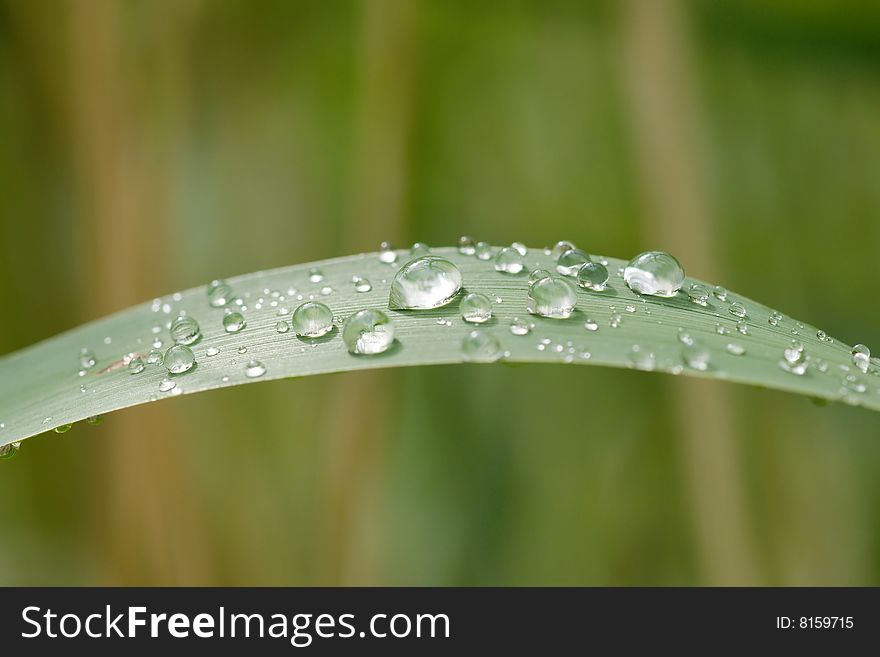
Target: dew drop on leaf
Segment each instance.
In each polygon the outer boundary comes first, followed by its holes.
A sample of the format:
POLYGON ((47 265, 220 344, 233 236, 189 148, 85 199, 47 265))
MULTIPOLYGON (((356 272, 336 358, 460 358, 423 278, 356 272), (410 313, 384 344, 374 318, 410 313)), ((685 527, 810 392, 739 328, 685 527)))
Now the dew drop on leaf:
POLYGON ((388 316, 382 311, 371 309, 364 309, 349 317, 344 325, 342 337, 345 345, 350 353, 358 355, 373 355, 382 353, 388 350, 394 342, 394 325, 388 316))
POLYGON ((319 302, 306 302, 297 307, 293 313, 291 321, 294 332, 300 337, 317 338, 327 334, 333 327, 333 319, 332 312, 328 306, 319 302))
POLYGON ((462 342, 462 353, 464 360, 471 362, 487 363, 496 361, 501 357, 502 351, 499 340, 493 335, 485 331, 474 330, 468 333, 464 338, 462 342))
POLYGON ((639 294, 666 297, 672 297, 678 292, 684 282, 685 274, 681 263, 673 256, 667 253, 658 251, 649 251, 638 255, 630 261, 624 271, 624 281, 629 288, 639 294))
POLYGON ((491 300, 483 294, 479 293, 470 293, 463 298, 460 304, 460 310, 462 318, 465 322, 480 324, 487 322, 492 316, 492 312, 493 308, 491 300))
POLYGON ((388 307, 395 310, 412 309, 431 309, 441 307, 452 301, 461 289, 462 283, 462 275, 458 267, 447 259, 436 256, 423 256, 408 263, 399 270, 392 281, 388 307))

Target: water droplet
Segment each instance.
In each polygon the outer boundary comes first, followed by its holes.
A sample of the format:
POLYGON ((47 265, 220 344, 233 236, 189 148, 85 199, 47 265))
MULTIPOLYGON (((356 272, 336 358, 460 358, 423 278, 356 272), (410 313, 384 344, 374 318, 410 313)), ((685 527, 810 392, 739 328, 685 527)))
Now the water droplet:
POLYGON ((450 261, 437 256, 424 256, 408 263, 399 270, 392 282, 389 300, 389 307, 396 310, 409 309, 431 309, 443 306, 452 301, 461 289, 462 277, 460 270, 450 261))
POLYGON ((739 318, 743 318, 747 317, 747 311, 744 305, 738 302, 734 302, 730 304, 729 309, 729 313, 739 318))
POLYGON ((636 310, 635 306, 631 304, 627 304, 625 307, 625 311, 628 313, 632 313, 631 314, 636 312, 636 310))
POLYGON ((90 349, 86 348, 82 348, 79 353, 79 365, 84 370, 88 370, 95 366, 97 361, 94 352, 90 349))
POLYGON ((396 263, 398 256, 389 242, 383 242, 380 244, 379 261, 385 264, 392 264, 396 263))
POLYGON ((297 307, 294 311, 292 317, 292 327, 297 336, 311 338, 318 338, 328 333, 333 327, 333 319, 332 312, 329 307, 322 303, 316 302, 306 302, 297 307))
POLYGON ((222 323, 224 330, 228 333, 238 333, 246 327, 246 321, 244 317, 241 313, 232 311, 225 314, 222 323))
POLYGON ((354 276, 353 281, 354 287, 356 292, 360 293, 364 293, 372 291, 372 285, 370 281, 366 278, 359 276, 354 276))
POLYGON ((146 358, 146 363, 152 365, 161 364, 163 355, 162 353, 156 349, 151 349, 146 358))
POLYGON ((165 378, 160 381, 159 388, 159 392, 168 392, 176 387, 176 383, 170 379, 165 378))
POLYGON ((143 359, 139 356, 136 355, 130 359, 128 365, 128 369, 130 374, 135 375, 143 372, 146 366, 143 359))
POLYGON ((572 242, 565 240, 561 240, 556 243, 552 249, 549 254, 554 260, 558 260, 561 255, 567 251, 576 248, 572 242))
POLYGON ((529 276, 528 280, 528 284, 531 285, 540 280, 551 276, 551 274, 548 270, 539 268, 532 271, 529 276))
POLYGON ((207 294, 210 306, 217 308, 225 306, 229 301, 232 295, 232 289, 224 280, 215 280, 207 285, 207 294))
POLYGON ((773 310, 770 314, 768 318, 768 323, 773 326, 777 326, 783 318, 782 314, 775 310, 773 310))
POLYGON ((388 316, 379 310, 366 309, 358 312, 348 318, 343 328, 343 342, 350 353, 368 355, 379 354, 389 349, 394 341, 394 325, 388 316))
POLYGON ((99 414, 100 415, 96 415, 90 416, 86 418, 86 423, 91 426, 96 426, 102 424, 104 420, 104 416, 99 414))
POLYGON ((171 323, 170 330, 170 334, 173 341, 178 345, 190 345, 198 341, 201 336, 200 328, 196 320, 189 316, 183 315, 178 317, 171 323))
POLYGON ((639 370, 648 371, 653 371, 656 366, 656 359, 655 354, 637 344, 632 346, 629 356, 629 360, 632 366, 639 370))
POLYGON ((275 329, 277 333, 282 334, 289 332, 290 327, 286 321, 280 321, 276 323, 275 329))
POLYGON ((248 378, 257 378, 265 374, 267 370, 265 366, 262 362, 255 360, 250 360, 245 367, 245 376, 248 378))
POLYGON ((475 248, 475 253, 476 257, 480 260, 488 260, 492 258, 492 248, 490 244, 486 242, 481 241, 476 243, 475 248))
POLYGON ((595 332, 599 330, 599 325, 596 321, 591 318, 587 318, 584 324, 584 328, 588 331, 595 332))
POLYGON ((747 323, 743 321, 739 321, 736 325, 736 328, 739 333, 743 335, 748 335, 749 331, 747 323))
POLYGON ((783 357, 779 362, 779 366, 783 369, 795 375, 801 376, 806 372, 808 364, 808 358, 802 343, 793 340, 792 344, 783 351, 783 357))
POLYGON ((636 293, 664 297, 673 297, 681 287, 685 278, 684 270, 680 262, 673 256, 665 252, 649 251, 638 255, 630 261, 624 271, 624 280, 627 286, 636 293))
POLYGON ((318 283, 323 282, 324 276, 320 269, 316 268, 310 268, 308 275, 308 280, 312 283, 318 283))
POLYGON ((678 339, 682 344, 690 346, 695 344, 695 340, 687 330, 683 328, 679 328, 678 333, 678 339))
POLYGON ((492 318, 492 303, 488 297, 479 293, 472 293, 465 296, 462 300, 460 306, 461 315, 465 322, 482 324, 492 318))
POLYGON ((710 365, 711 355, 708 349, 697 343, 684 346, 681 353, 682 360, 685 364, 693 369, 700 371, 707 371, 710 365))
POLYGON ((502 350, 499 340, 493 335, 487 332, 474 330, 470 332, 463 338, 461 350, 465 361, 486 363, 497 361, 501 356, 502 350))
POLYGON ((475 245, 474 241, 471 237, 467 236, 461 236, 458 241, 458 250, 460 254, 467 255, 475 255, 475 245))
POLYGON ((728 293, 727 289, 720 285, 716 285, 713 290, 714 296, 719 300, 723 302, 727 300, 728 293))
POLYGON ((870 349, 866 346, 862 344, 857 344, 851 349, 852 360, 853 364, 862 372, 865 373, 868 371, 870 364, 870 349))
POLYGON ((511 274, 518 274, 523 271, 524 267, 523 256, 515 249, 511 247, 505 247, 500 250, 495 257, 495 270, 501 272, 511 274))
POLYGON ((731 354, 737 356, 743 356, 746 352, 745 348, 741 344, 731 342, 726 345, 726 351, 731 354))
POLYGON ((541 279, 529 285, 526 306, 529 313, 547 318, 564 319, 570 317, 576 305, 577 298, 575 289, 568 281, 559 276, 551 276, 541 279))
POLYGON ((520 318, 515 317, 510 321, 509 329, 512 334, 518 336, 527 336, 531 329, 530 324, 526 321, 520 318))
POLYGON ((196 364, 196 360, 192 351, 188 346, 182 345, 175 345, 166 350, 163 360, 164 365, 170 374, 181 374, 187 372, 196 364))
POLYGON ((54 432, 59 434, 63 434, 68 432, 73 426, 71 423, 63 424, 54 428, 54 432))
POLYGON ((620 327, 622 319, 621 315, 618 313, 611 313, 609 320, 609 326, 615 329, 620 327))
POLYGON ((567 276, 577 276, 581 267, 591 261, 590 255, 579 249, 572 248, 563 252, 557 259, 556 269, 558 273, 567 276))
POLYGON ((321 289, 321 294, 324 296, 330 296, 333 292, 333 288, 329 286, 326 286, 321 289))
POLYGON ((708 288, 703 285, 695 283, 688 288, 688 295, 690 300, 694 303, 701 306, 706 306, 710 295, 708 288))
POLYGON ((587 262, 581 266, 577 273, 577 281, 579 286, 583 288, 598 292, 604 291, 607 285, 609 275, 606 267, 598 262, 587 262))
POLYGON ((818 330, 816 336, 817 334, 817 339, 818 339, 823 342, 827 340, 827 336, 826 332, 822 330, 818 330))
POLYGON ((515 249, 521 256, 525 257, 528 253, 528 249, 523 243, 519 242, 514 242, 511 244, 511 248, 515 249))
POLYGON ((220 353, 220 349, 216 347, 212 346, 207 349, 205 353, 207 357, 212 357, 220 353))
POLYGON ((246 353, 247 353, 248 349, 247 346, 244 345, 237 348, 237 353, 242 355, 246 353))
POLYGON ((410 250, 411 255, 413 258, 422 256, 430 254, 430 249, 428 245, 424 243, 420 242, 415 242, 412 246, 410 250))

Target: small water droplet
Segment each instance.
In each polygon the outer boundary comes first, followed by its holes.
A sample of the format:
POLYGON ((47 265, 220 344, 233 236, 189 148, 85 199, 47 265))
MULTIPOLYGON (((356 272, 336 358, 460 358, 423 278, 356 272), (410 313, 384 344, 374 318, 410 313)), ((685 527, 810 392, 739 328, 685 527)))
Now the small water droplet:
POLYGON ((333 292, 333 288, 329 286, 326 286, 321 289, 321 294, 324 296, 330 296, 333 292))
POLYGON ((247 346, 243 345, 239 347, 236 349, 237 353, 242 355, 247 353, 248 349, 247 346))
POLYGON ((823 342, 827 340, 827 336, 826 332, 822 330, 818 330, 816 336, 817 334, 817 339, 818 339, 823 342))
POLYGON ((410 253, 413 258, 422 256, 430 254, 430 249, 428 245, 422 242, 415 242, 410 249, 410 253))
POLYGON ((475 245, 474 241, 471 237, 462 235, 458 241, 458 250, 460 254, 467 255, 475 255, 475 245))
POLYGON ((748 335, 749 331, 747 323, 743 321, 739 321, 736 325, 736 329, 740 334, 744 335, 748 335))
POLYGON ((688 289, 688 296, 691 302, 701 306, 706 306, 710 295, 710 293, 707 287, 700 284, 696 283, 690 285, 688 289))
POLYGON ((528 249, 523 243, 519 242, 514 242, 511 244, 511 248, 515 249, 521 256, 525 257, 528 253, 528 249))
POLYGON ((53 429, 55 433, 62 434, 66 433, 74 426, 70 423, 66 423, 68 424, 63 424, 58 426, 53 429))
POLYGON ((464 360, 471 362, 487 363, 497 361, 501 356, 502 350, 499 340, 493 335, 485 331, 479 331, 475 330, 468 333, 463 339, 461 348, 464 360))
POLYGON ((675 257, 665 252, 649 251, 638 255, 630 261, 624 271, 624 280, 627 286, 636 293, 664 297, 671 297, 675 295, 684 283, 685 275, 682 265, 675 257))
POLYGON ((492 259, 492 248, 490 244, 486 242, 480 241, 475 244, 475 254, 477 259, 486 261, 492 259))
POLYGON ((232 311, 224 315, 222 322, 223 327, 226 333, 238 333, 246 327, 246 321, 243 315, 238 312, 232 311))
POLYGON ((682 344, 690 346, 694 344, 695 340, 687 330, 683 328, 679 328, 678 333, 678 339, 682 344))
POLYGON ((571 283, 559 276, 549 276, 540 279, 529 285, 528 289, 526 307, 529 313, 543 317, 557 319, 566 319, 571 316, 577 302, 576 290, 571 283))
POLYGON ((853 365, 863 373, 867 373, 870 365, 870 359, 871 353, 869 348, 862 344, 856 344, 851 351, 853 365))
POLYGON ((13 458, 18 452, 20 448, 20 441, 0 446, 0 460, 7 460, 13 458))
POLYGON ((716 323, 715 330, 716 328, 716 333, 720 335, 728 335, 730 332, 726 327, 719 323, 716 323))
POLYGON ((88 370, 95 366, 97 360, 94 352, 90 349, 86 348, 81 348, 79 354, 79 364, 81 369, 88 370))
POLYGON ((693 369, 700 371, 707 371, 710 365, 711 355, 708 349, 697 343, 684 346, 681 353, 682 360, 685 364, 693 369))
POLYGON ((437 256, 424 256, 408 263, 401 268, 392 281, 388 307, 395 310, 412 309, 431 309, 441 307, 451 302, 460 291, 462 283, 462 275, 458 267, 448 260, 437 256))
POLYGON ((549 252, 549 254, 554 260, 558 260, 561 255, 567 251, 576 248, 572 242, 565 240, 559 240, 549 252))
POLYGON ((492 316, 492 312, 493 308, 491 300, 485 295, 478 293, 470 293, 463 298, 460 304, 461 317, 467 322, 481 324, 487 322, 492 316))
POLYGON ((245 376, 248 378, 257 378, 265 374, 267 370, 265 366, 262 362, 255 360, 250 360, 245 367, 245 376))
POLYGON ((207 287, 207 294, 210 306, 217 308, 225 306, 229 301, 232 295, 232 289, 224 280, 215 280, 210 282, 207 287))
POLYGON ((294 310, 291 321, 293 330, 299 337, 317 338, 327 334, 333 327, 333 315, 329 307, 322 303, 316 302, 305 302, 294 310))
POLYGON ((170 374, 181 374, 187 372, 196 364, 196 360, 192 351, 188 346, 182 345, 175 345, 166 350, 163 360, 164 365, 170 374))
POLYGON ((631 304, 627 304, 625 307, 625 311, 628 313, 632 313, 631 314, 636 312, 636 310, 635 306, 631 304))
POLYGON ((779 326, 779 324, 782 320, 782 314, 777 310, 775 310, 770 313, 770 317, 767 318, 767 322, 772 326, 779 326))
POLYGON ((181 315, 172 322, 169 330, 172 340, 178 345, 191 345, 198 341, 201 336, 200 328, 196 320, 189 316, 181 315))
POLYGON ((621 315, 618 313, 611 313, 609 320, 609 326, 615 329, 620 327, 622 319, 621 315))
POLYGON ((747 317, 747 311, 744 305, 738 302, 734 302, 730 304, 729 309, 729 313, 739 318, 743 318, 747 317))
POLYGON ((206 351, 206 356, 211 357, 212 357, 220 353, 220 349, 216 347, 212 346, 213 347, 209 347, 206 351))
POLYGON ((353 281, 354 287, 356 292, 361 293, 366 293, 372 291, 372 284, 367 278, 359 276, 354 276, 353 281))
POLYGON ((500 250, 495 257, 495 270, 501 272, 511 274, 518 274, 523 271, 524 267, 523 256, 515 249, 511 247, 505 247, 500 250))
POLYGON ((581 266, 577 273, 577 282, 580 287, 597 292, 601 292, 605 290, 609 277, 607 269, 605 266, 597 262, 587 262, 581 266))
POLYGON ((86 422, 88 425, 95 426, 102 424, 104 420, 104 416, 99 414, 97 415, 90 416, 86 418, 86 422))
POLYGON ((176 382, 167 378, 165 378, 160 381, 159 388, 158 388, 160 392, 168 392, 176 387, 176 382))
POLYGON ((808 364, 808 358, 802 343, 792 340, 792 344, 783 351, 783 357, 779 362, 779 366, 783 369, 795 375, 801 376, 806 372, 808 364))
POLYGON ((530 332, 531 328, 529 323, 521 318, 515 317, 510 321, 509 329, 512 334, 518 336, 525 336, 530 332))
POLYGON ((282 334, 289 332, 290 327, 286 321, 278 321, 275 326, 276 332, 282 334))
POLYGON ((308 280, 312 283, 318 283, 323 282, 324 276, 320 269, 316 268, 311 268, 308 273, 308 280))
POLYGON ((390 265, 396 263, 398 257, 392 246, 389 242, 382 242, 380 245, 379 258, 380 262, 390 265))
POLYGON ((130 374, 135 375, 143 372, 146 366, 143 359, 139 356, 135 355, 129 361, 128 365, 128 369, 130 374))
POLYGON ((726 345, 726 351, 731 354, 737 356, 743 356, 746 352, 745 348, 741 344, 731 342, 726 345))
POLYGON ((350 353, 361 355, 371 355, 383 353, 391 347, 394 341, 394 325, 388 316, 383 312, 371 309, 364 309, 349 317, 343 328, 343 342, 350 353))
POLYGON ((584 324, 584 328, 588 331, 595 332, 599 330, 599 324, 595 320, 591 318, 587 318, 584 324))
POLYGON ((656 358, 654 353, 637 344, 632 346, 629 355, 630 364, 637 369, 644 371, 653 371, 656 367, 656 358))
POLYGON ((585 252, 579 249, 572 248, 563 252, 557 259, 556 269, 559 274, 566 276, 576 276, 583 265, 591 262, 590 256, 585 252))

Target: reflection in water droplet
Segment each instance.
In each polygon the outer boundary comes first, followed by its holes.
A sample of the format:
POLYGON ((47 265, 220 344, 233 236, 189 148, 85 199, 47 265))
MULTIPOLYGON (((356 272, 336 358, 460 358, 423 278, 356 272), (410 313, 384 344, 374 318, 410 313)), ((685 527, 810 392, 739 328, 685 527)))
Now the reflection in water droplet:
POLYGON ((490 260, 492 257, 492 248, 490 244, 486 242, 481 241, 476 243, 475 248, 475 253, 476 257, 480 260, 490 260))
POLYGON ((738 302, 732 302, 729 308, 729 312, 733 315, 739 318, 743 318, 747 317, 747 311, 744 305, 738 302))
POLYGON ((189 316, 179 316, 172 322, 169 330, 172 340, 179 345, 190 345, 198 341, 201 336, 200 332, 200 328, 196 320, 189 316))
POLYGON ((870 349, 866 346, 862 344, 857 344, 851 349, 852 360, 853 364, 863 373, 867 373, 870 365, 870 349))
POLYGON ((181 374, 190 370, 196 363, 195 357, 192 351, 188 346, 182 345, 175 345, 166 350, 163 360, 164 365, 171 374, 181 374))
POLYGON ((135 355, 135 356, 131 358, 128 365, 128 369, 130 374, 135 375, 143 372, 146 366, 143 359, 139 356, 135 355))
POLYGON ((608 281, 609 275, 606 267, 598 262, 587 262, 581 266, 577 273, 577 277, 578 285, 583 288, 598 292, 604 291, 608 281))
POLYGON ((396 310, 411 309, 431 309, 443 306, 452 301, 461 289, 462 277, 460 270, 449 260, 436 256, 424 256, 408 263, 399 270, 392 282, 389 300, 389 307, 396 310))
POLYGON ((275 328, 277 333, 282 334, 289 332, 290 327, 286 321, 277 321, 275 328))
POLYGON ((688 288, 688 295, 690 300, 694 303, 701 306, 706 306, 710 295, 708 288, 703 285, 695 283, 688 288))
POLYGON ((225 332, 230 333, 238 333, 246 327, 246 321, 244 317, 241 313, 233 311, 224 315, 222 323, 225 332))
POLYGON ((245 376, 248 378, 256 378, 265 374, 267 370, 262 362, 255 360, 250 360, 245 367, 245 376))
POLYGON ((168 392, 176 387, 176 382, 173 381, 167 378, 165 378, 160 382, 159 387, 159 392, 168 392))
POLYGON ((472 293, 465 296, 462 300, 460 306, 461 315, 465 322, 482 324, 491 319, 493 307, 489 298, 482 294, 478 293, 472 293))
POLYGON ((567 251, 576 248, 572 242, 565 240, 561 240, 556 243, 552 249, 549 254, 554 260, 558 260, 561 255, 567 251))
POLYGON ((385 264, 394 264, 397 260, 398 256, 389 242, 383 242, 380 244, 379 261, 385 264))
POLYGON ((474 330, 467 334, 462 342, 462 354, 465 361, 485 363, 497 361, 501 356, 502 350, 499 340, 493 335, 485 331, 480 331, 474 330))
POLYGON ((731 354, 737 356, 743 356, 746 352, 745 348, 741 345, 737 343, 728 343, 726 346, 726 351, 731 354))
POLYGON ((394 325, 388 316, 381 311, 370 309, 364 309, 349 317, 343 328, 343 341, 350 354, 369 355, 379 354, 389 349, 394 341, 394 325))
POLYGON ((466 255, 475 255, 475 246, 474 241, 471 237, 467 236, 460 236, 458 243, 458 249, 461 254, 466 255))
POLYGON ((510 321, 509 329, 512 334, 518 336, 526 336, 530 331, 530 324, 525 320, 515 317, 510 321))
POLYGON ((371 282, 366 278, 359 276, 354 276, 353 281, 355 291, 359 293, 363 293, 370 292, 372 288, 371 282))
POLYGON ((685 274, 681 263, 673 256, 665 252, 651 251, 640 254, 631 260, 624 271, 624 280, 627 286, 636 293, 664 297, 673 297, 678 291, 684 282, 685 274))
POLYGON ((333 328, 333 319, 332 312, 329 307, 322 303, 316 302, 306 302, 297 307, 294 311, 292 317, 292 328, 299 337, 318 338, 328 333, 333 328))
POLYGON ((318 283, 322 282, 324 278, 323 274, 320 269, 316 268, 310 268, 308 275, 308 280, 312 283, 318 283))
POLYGON ((217 308, 225 306, 229 301, 232 295, 231 287, 224 280, 215 280, 207 285, 207 294, 210 306, 217 308))

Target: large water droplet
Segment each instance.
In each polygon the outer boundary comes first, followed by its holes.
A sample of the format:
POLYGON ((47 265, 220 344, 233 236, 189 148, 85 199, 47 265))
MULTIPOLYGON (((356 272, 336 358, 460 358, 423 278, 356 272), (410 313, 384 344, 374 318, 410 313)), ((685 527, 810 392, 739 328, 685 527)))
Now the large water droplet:
POLYGON ((200 328, 196 320, 189 316, 184 315, 177 318, 173 321, 170 327, 170 334, 173 341, 179 345, 190 345, 198 341, 201 336, 200 332, 200 328))
POLYGON ((424 256, 408 263, 399 270, 392 283, 389 301, 389 307, 396 310, 409 309, 430 309, 443 306, 451 302, 461 289, 462 277, 460 270, 449 260, 436 256, 424 256))
POLYGON ((579 249, 573 248, 565 251, 558 257, 556 268, 557 272, 566 276, 576 276, 583 265, 591 262, 590 256, 585 252, 579 249))
POLYGON ((244 317, 241 313, 232 311, 225 314, 222 322, 225 332, 230 333, 237 333, 245 328, 246 324, 246 321, 244 317))
POLYGON ((487 332, 474 330, 468 333, 462 341, 462 353, 465 360, 471 362, 479 362, 484 363, 493 362, 497 360, 501 357, 502 351, 499 340, 493 335, 487 332))
POLYGON ((333 315, 329 307, 322 303, 316 302, 306 302, 297 307, 293 313, 291 322, 294 331, 299 337, 317 338, 327 334, 333 327, 333 315))
POLYGON ((600 263, 596 262, 587 262, 581 266, 577 273, 577 281, 579 286, 596 292, 600 292, 605 290, 609 277, 609 275, 606 267, 600 263))
POLYGON ((511 274, 518 274, 524 270, 523 256, 515 249, 511 247, 505 247, 498 252, 495 258, 495 270, 501 272, 511 274))
POLYGON ((164 365, 170 374, 182 374, 192 369, 196 362, 195 356, 190 348, 184 345, 175 345, 166 350, 163 360, 164 365))
POLYGON ((209 304, 213 307, 223 307, 228 303, 232 295, 232 289, 224 280, 215 280, 207 285, 207 293, 209 304))
POLYGON ((568 281, 559 276, 548 276, 529 285, 526 306, 528 312, 547 318, 564 319, 570 317, 576 305, 577 298, 575 289, 568 281))
POLYGON ((265 374, 267 370, 265 366, 262 362, 255 360, 250 360, 245 367, 245 376, 248 378, 257 378, 265 374))
POLYGON ((366 309, 358 312, 348 318, 343 328, 343 341, 350 354, 367 355, 379 354, 389 349, 394 341, 394 326, 388 315, 378 310, 366 309))
POLYGON ((95 354, 91 349, 86 348, 82 348, 79 353, 79 365, 84 370, 88 370, 95 366, 96 362, 97 362, 95 354))
POLYGON ((640 254, 631 260, 624 271, 624 281, 635 293, 664 297, 673 297, 678 291, 684 282, 685 277, 684 270, 680 262, 673 256, 665 252, 651 251, 640 254))
POLYGON ((485 295, 478 293, 472 293, 465 296, 462 300, 460 305, 460 309, 462 317, 466 322, 482 324, 491 319, 493 306, 491 300, 485 295))

